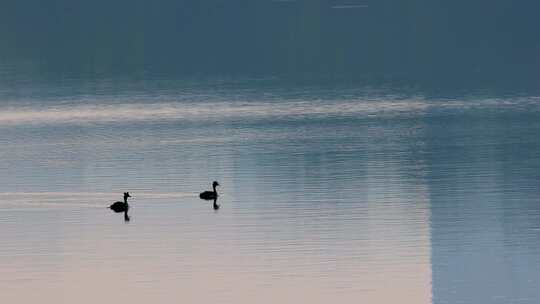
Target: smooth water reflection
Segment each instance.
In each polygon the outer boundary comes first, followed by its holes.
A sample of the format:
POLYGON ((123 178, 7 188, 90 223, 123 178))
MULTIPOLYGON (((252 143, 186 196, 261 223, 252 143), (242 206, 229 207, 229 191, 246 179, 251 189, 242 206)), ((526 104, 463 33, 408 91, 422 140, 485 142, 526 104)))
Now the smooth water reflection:
POLYGON ((341 92, 296 89, 289 91, 256 87, 249 89, 190 89, 178 95, 167 92, 131 96, 104 95, 90 100, 77 95, 70 101, 25 99, 21 106, 11 101, 0 113, 0 158, 0 229, 3 233, 0 260, 4 274, 0 280, 2 302, 90 303, 118 301, 138 303, 180 301, 210 303, 342 302, 413 303, 536 303, 540 296, 535 288, 540 272, 540 201, 539 116, 537 98, 473 98, 452 100, 367 92, 358 89, 341 92), (213 179, 221 182, 220 210, 213 210, 212 203, 199 200, 198 195, 213 179), (130 223, 106 208, 126 191, 131 191, 130 223))

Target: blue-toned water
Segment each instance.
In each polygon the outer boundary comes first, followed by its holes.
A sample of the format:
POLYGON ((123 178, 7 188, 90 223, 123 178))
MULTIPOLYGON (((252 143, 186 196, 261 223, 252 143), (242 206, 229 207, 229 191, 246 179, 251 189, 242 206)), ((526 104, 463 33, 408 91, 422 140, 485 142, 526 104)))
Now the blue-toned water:
POLYGON ((349 85, 285 85, 274 79, 225 79, 208 81, 71 81, 38 84, 12 80, 0 87, 0 303, 154 303, 175 302, 202 303, 470 303, 538 303, 540 299, 540 189, 540 96, 483 92, 467 94, 428 93, 419 89, 349 85), (121 198, 126 190, 132 194, 129 224, 105 207, 121 198), (213 179, 220 182, 219 211, 197 197, 199 192, 210 189, 213 179))

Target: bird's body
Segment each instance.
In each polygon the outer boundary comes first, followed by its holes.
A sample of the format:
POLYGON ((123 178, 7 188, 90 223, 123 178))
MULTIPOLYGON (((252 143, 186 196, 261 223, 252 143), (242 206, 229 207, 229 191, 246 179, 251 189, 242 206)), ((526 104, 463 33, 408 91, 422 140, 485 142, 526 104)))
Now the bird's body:
POLYGON ((213 187, 213 191, 205 191, 201 193, 200 193, 199 197, 204 200, 213 200, 217 199, 218 195, 217 191, 216 190, 216 186, 219 186, 219 183, 216 181, 214 181, 212 185, 213 187))
POLYGON ((215 192, 211 191, 206 191, 199 194, 200 198, 206 200, 212 200, 216 198, 217 198, 217 194, 215 192))
POLYGON ((110 205, 110 209, 118 213, 127 211, 129 208, 129 204, 127 204, 127 202, 124 202, 118 201, 110 205))
POLYGON ((129 208, 129 205, 126 198, 131 197, 128 192, 125 192, 124 195, 124 201, 118 201, 112 204, 109 208, 115 212, 119 213, 122 212, 127 212, 129 208))

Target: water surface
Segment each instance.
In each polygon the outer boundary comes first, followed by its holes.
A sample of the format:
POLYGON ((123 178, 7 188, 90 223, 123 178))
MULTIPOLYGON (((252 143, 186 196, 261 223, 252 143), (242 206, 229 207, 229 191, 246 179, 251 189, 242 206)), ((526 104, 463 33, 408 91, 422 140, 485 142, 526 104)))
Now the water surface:
POLYGON ((70 82, 27 86, 19 83, 0 86, 0 228, 2 232, 0 300, 6 303, 93 303, 119 301, 137 303, 181 301, 203 303, 327 303, 334 300, 344 303, 537 303, 540 299, 540 143, 540 100, 537 96, 489 94, 461 95, 427 94, 420 91, 356 86, 283 86, 266 78, 239 81, 145 82, 70 82), (129 224, 105 207, 121 198, 126 190, 132 194, 129 224), (220 210, 214 211, 211 203, 200 201, 196 193, 209 189, 213 179, 221 183, 220 210))

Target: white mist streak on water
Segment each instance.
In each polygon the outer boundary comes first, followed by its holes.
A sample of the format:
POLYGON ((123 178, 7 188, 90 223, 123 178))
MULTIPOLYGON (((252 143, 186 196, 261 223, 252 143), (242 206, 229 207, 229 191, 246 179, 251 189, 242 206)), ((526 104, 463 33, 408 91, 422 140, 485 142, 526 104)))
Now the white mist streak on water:
POLYGON ((305 116, 332 115, 337 116, 344 115, 363 114, 367 115, 388 112, 396 113, 421 111, 427 107, 423 101, 412 101, 381 101, 371 102, 355 101, 327 104, 321 102, 315 103, 310 101, 281 103, 277 104, 268 102, 246 103, 209 103, 197 104, 175 103, 141 104, 93 105, 51 107, 42 109, 24 108, 10 108, 0 109, 0 125, 43 124, 73 124, 119 122, 154 121, 222 119, 247 118, 269 118, 289 116, 305 116))
POLYGON ((22 107, 0 107, 0 126, 7 126, 31 124, 39 125, 44 124, 60 124, 125 123, 143 121, 210 120, 245 119, 261 119, 328 116, 335 117, 357 115, 363 116, 378 115, 404 115, 418 113, 432 108, 443 109, 457 109, 486 108, 527 107, 538 102, 538 98, 530 97, 524 99, 502 100, 498 99, 468 100, 447 100, 435 102, 427 102, 421 98, 414 99, 382 100, 345 100, 338 102, 327 103, 323 101, 314 100, 292 101, 288 102, 250 101, 187 103, 171 102, 147 104, 134 104, 126 103, 110 105, 70 105, 40 108, 22 107))

